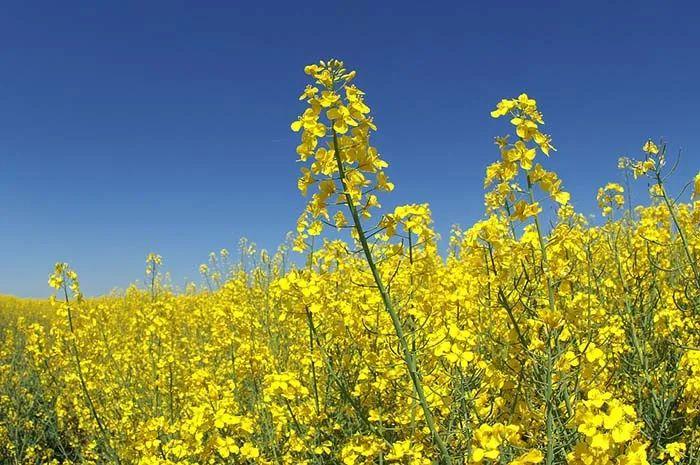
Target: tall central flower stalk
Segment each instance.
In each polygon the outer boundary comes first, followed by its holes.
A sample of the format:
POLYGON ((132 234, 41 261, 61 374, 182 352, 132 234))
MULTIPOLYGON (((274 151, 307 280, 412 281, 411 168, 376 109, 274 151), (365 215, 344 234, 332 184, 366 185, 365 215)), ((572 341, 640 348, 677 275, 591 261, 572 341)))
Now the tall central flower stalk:
MULTIPOLYGON (((530 230, 535 236, 540 255, 538 262, 539 274, 544 277, 546 291, 547 313, 554 324, 546 324, 544 334, 544 349, 542 354, 533 359, 543 374, 541 398, 544 404, 545 418, 544 424, 546 441, 544 465, 551 465, 557 460, 555 456, 561 440, 555 432, 558 398, 568 399, 566 390, 559 387, 555 381, 555 365, 562 352, 559 347, 562 319, 557 308, 551 267, 548 259, 547 240, 542 230, 539 217, 542 209, 535 196, 535 187, 565 210, 571 195, 562 189, 561 182, 555 173, 545 170, 541 164, 535 162, 538 151, 548 156, 553 149, 550 136, 541 132, 540 127, 544 122, 535 100, 522 93, 518 98, 501 100, 491 115, 495 118, 509 116, 517 137, 516 142, 510 143, 509 136, 497 137, 496 141, 501 153, 501 160, 491 165, 487 170, 486 185, 496 185, 486 196, 487 207, 495 213, 499 213, 509 223, 514 236, 516 229, 512 222, 532 223, 530 230), (519 176, 526 182, 524 187, 519 184, 519 176)), ((526 341, 513 313, 511 306, 501 288, 499 299, 506 310, 526 352, 530 352, 530 344, 526 341)))
POLYGON ((104 446, 112 461, 118 465, 121 465, 120 456, 111 444, 110 433, 105 423, 97 411, 96 404, 88 389, 88 384, 84 372, 82 359, 76 340, 76 331, 70 298, 71 294, 79 304, 83 298, 76 272, 69 268, 66 263, 57 263, 54 272, 49 279, 49 285, 59 293, 63 295, 63 303, 54 297, 50 300, 58 307, 59 313, 64 313, 68 324, 69 334, 68 340, 70 353, 72 354, 78 380, 88 409, 98 428, 104 446))
POLYGON ((306 67, 305 72, 312 76, 319 87, 308 85, 299 100, 307 100, 309 107, 292 126, 293 131, 303 130, 301 144, 296 148, 302 162, 313 160, 309 168, 304 167, 298 185, 303 194, 307 194, 309 187, 316 185, 318 189, 312 196, 303 215, 299 218, 295 248, 301 252, 308 247, 307 238, 319 235, 326 224, 339 229, 348 228, 360 246, 385 309, 391 320, 404 362, 416 396, 423 411, 425 422, 439 450, 444 465, 451 465, 452 461, 446 444, 439 432, 426 395, 415 351, 409 343, 402 321, 378 268, 368 238, 381 232, 389 237, 396 233, 397 227, 410 216, 412 226, 420 231, 428 230, 420 221, 427 216, 421 214, 421 207, 403 207, 384 217, 374 228, 365 228, 362 218, 371 218, 370 208, 380 207, 375 191, 393 191, 393 186, 382 169, 389 166, 369 143, 370 132, 376 129, 363 98, 364 92, 351 84, 356 72, 347 72, 340 60, 331 60, 306 67), (329 205, 339 207, 333 217, 334 224, 330 222, 329 205), (342 205, 350 215, 351 222, 346 220, 342 205), (324 109, 328 124, 323 123, 324 109))

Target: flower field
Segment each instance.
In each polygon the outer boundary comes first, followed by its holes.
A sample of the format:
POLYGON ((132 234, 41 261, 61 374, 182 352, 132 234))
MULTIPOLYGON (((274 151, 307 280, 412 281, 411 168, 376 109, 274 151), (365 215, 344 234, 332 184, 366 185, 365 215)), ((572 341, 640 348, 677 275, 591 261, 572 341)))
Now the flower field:
POLYGON ((60 262, 48 280, 56 295, 49 301, 0 297, 0 463, 15 464, 384 464, 515 464, 700 464, 700 200, 700 174, 681 192, 669 192, 665 182, 676 162, 662 141, 640 141, 637 157, 619 160, 621 184, 611 182, 598 190, 599 221, 576 211, 561 179, 547 168, 549 158, 558 156, 536 101, 525 94, 498 102, 490 116, 502 120, 503 135, 495 138, 494 162, 485 169, 484 218, 464 230, 456 228, 439 244, 428 204, 410 204, 385 212, 379 204, 394 188, 387 163, 370 141, 376 127, 365 94, 354 84, 357 77, 338 60, 328 60, 304 68, 310 82, 299 99, 300 115, 290 126, 299 135, 300 191, 308 200, 289 242, 271 254, 243 241, 239 260, 223 250, 199 268, 206 284, 175 293, 164 277, 164 259, 153 253, 146 258, 146 284, 96 299, 82 296, 77 272, 60 262), (650 186, 647 204, 631 206, 627 194, 634 182, 650 186))

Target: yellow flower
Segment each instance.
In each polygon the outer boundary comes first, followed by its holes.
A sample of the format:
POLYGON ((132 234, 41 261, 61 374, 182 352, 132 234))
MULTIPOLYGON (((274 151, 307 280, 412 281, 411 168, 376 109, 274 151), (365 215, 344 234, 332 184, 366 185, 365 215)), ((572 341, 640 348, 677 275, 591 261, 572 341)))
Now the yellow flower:
POLYGON ((510 122, 516 127, 516 134, 521 138, 526 141, 532 139, 538 132, 538 128, 537 124, 533 121, 522 117, 516 117, 512 118, 510 122))
POLYGON ((677 463, 681 461, 685 454, 687 447, 685 443, 681 442, 674 442, 666 445, 662 453, 662 457, 668 456, 671 463, 677 463))
POLYGON ((259 457, 260 453, 259 449, 249 442, 245 442, 240 448, 240 453, 244 458, 249 459, 254 459, 259 457))
POLYGON ((610 443, 609 436, 604 433, 596 433, 591 439, 590 443, 592 448, 599 449, 606 451, 610 448, 610 443))
POLYGON ((541 451, 537 449, 533 449, 519 456, 510 462, 509 461, 509 465, 520 465, 537 464, 541 463, 544 458, 544 456, 541 451))
POLYGON ((656 144, 650 139, 647 141, 642 148, 643 151, 651 155, 653 155, 658 154, 659 150, 656 144))
POLYGON ((314 97, 318 92, 318 88, 310 85, 307 85, 303 93, 300 95, 299 100, 307 100, 314 97))
POLYGON ((216 443, 216 449, 219 454, 223 458, 228 458, 232 454, 238 454, 240 450, 233 438, 229 437, 218 437, 216 443))
POLYGON ((496 109, 491 112, 491 116, 495 118, 506 115, 508 113, 515 107, 515 101, 507 99, 502 99, 497 105, 496 109))
POLYGON ((606 392, 602 392, 595 387, 588 392, 586 404, 587 405, 597 409, 601 408, 605 402, 612 398, 611 394, 606 392))
POLYGON ((336 103, 340 98, 335 92, 326 90, 322 92, 319 101, 322 107, 327 108, 336 103))
POLYGON ((340 134, 345 134, 348 130, 350 126, 356 126, 358 125, 357 121, 353 118, 349 109, 346 106, 340 105, 330 109, 327 113, 328 118, 333 121, 333 127, 336 132, 340 134))
POLYGON ((521 141, 517 141, 512 148, 503 151, 503 157, 505 161, 511 163, 519 161, 522 169, 529 170, 533 167, 532 163, 536 155, 536 149, 530 149, 521 141))
POLYGON ((511 218, 515 220, 525 221, 526 219, 537 215, 541 212, 541 208, 537 202, 531 204, 523 200, 519 200, 515 205, 515 211, 511 214, 511 218))

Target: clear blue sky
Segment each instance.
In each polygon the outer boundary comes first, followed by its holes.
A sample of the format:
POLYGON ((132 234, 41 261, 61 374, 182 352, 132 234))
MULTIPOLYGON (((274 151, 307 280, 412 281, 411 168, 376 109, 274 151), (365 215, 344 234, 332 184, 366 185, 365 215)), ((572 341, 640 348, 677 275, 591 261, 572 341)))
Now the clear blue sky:
POLYGON ((296 190, 295 135, 288 126, 302 108, 296 98, 306 82, 302 66, 323 57, 339 57, 360 73, 356 83, 365 90, 380 130, 375 140, 388 162, 397 188, 383 203, 431 202, 438 230, 446 236, 451 223, 470 224, 482 214, 483 169, 498 156, 491 138, 505 131, 507 123, 490 119, 489 112, 498 99, 526 91, 538 99, 558 151, 549 166, 559 171, 579 210, 593 212, 596 187, 618 176, 615 165, 620 154, 636 153, 647 136, 664 136, 674 148, 685 148, 682 176, 690 178, 698 169, 700 11, 694 2, 322 2, 68 2, 5 2, 0 21, 0 292, 26 296, 47 296, 46 279, 54 261, 67 260, 77 269, 88 294, 102 293, 142 278, 145 255, 151 250, 163 255, 175 281, 198 277, 197 268, 211 250, 234 247, 242 235, 271 250, 282 240, 305 203, 296 190))

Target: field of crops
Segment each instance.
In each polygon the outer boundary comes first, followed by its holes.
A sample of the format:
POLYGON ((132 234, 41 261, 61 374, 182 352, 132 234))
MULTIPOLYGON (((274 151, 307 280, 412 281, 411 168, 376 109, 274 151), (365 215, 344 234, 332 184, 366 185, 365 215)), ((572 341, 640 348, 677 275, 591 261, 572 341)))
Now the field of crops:
POLYGON ((146 260, 148 283, 111 296, 84 299, 76 272, 60 262, 48 282, 57 291, 51 301, 0 298, 0 463, 155 464, 514 464, 700 464, 700 201, 700 174, 681 192, 668 192, 665 182, 675 163, 662 141, 640 141, 637 156, 619 161, 621 184, 609 183, 598 190, 599 221, 575 210, 561 180, 548 167, 548 158, 557 156, 536 101, 525 94, 498 102, 490 116, 502 119, 504 135, 495 139, 494 163, 486 168, 484 219, 438 243, 428 204, 410 204, 385 213, 379 205, 393 190, 387 165, 369 139, 375 127, 364 93, 355 84, 356 74, 334 59, 305 67, 310 82, 300 97, 301 115, 290 127, 301 136, 297 154, 303 170, 297 186, 309 201, 288 244, 269 254, 243 242, 240 260, 224 249, 199 268, 206 283, 177 293, 165 281, 163 258, 152 253, 146 260), (630 206, 627 194, 634 182, 650 186, 647 204, 630 206))

